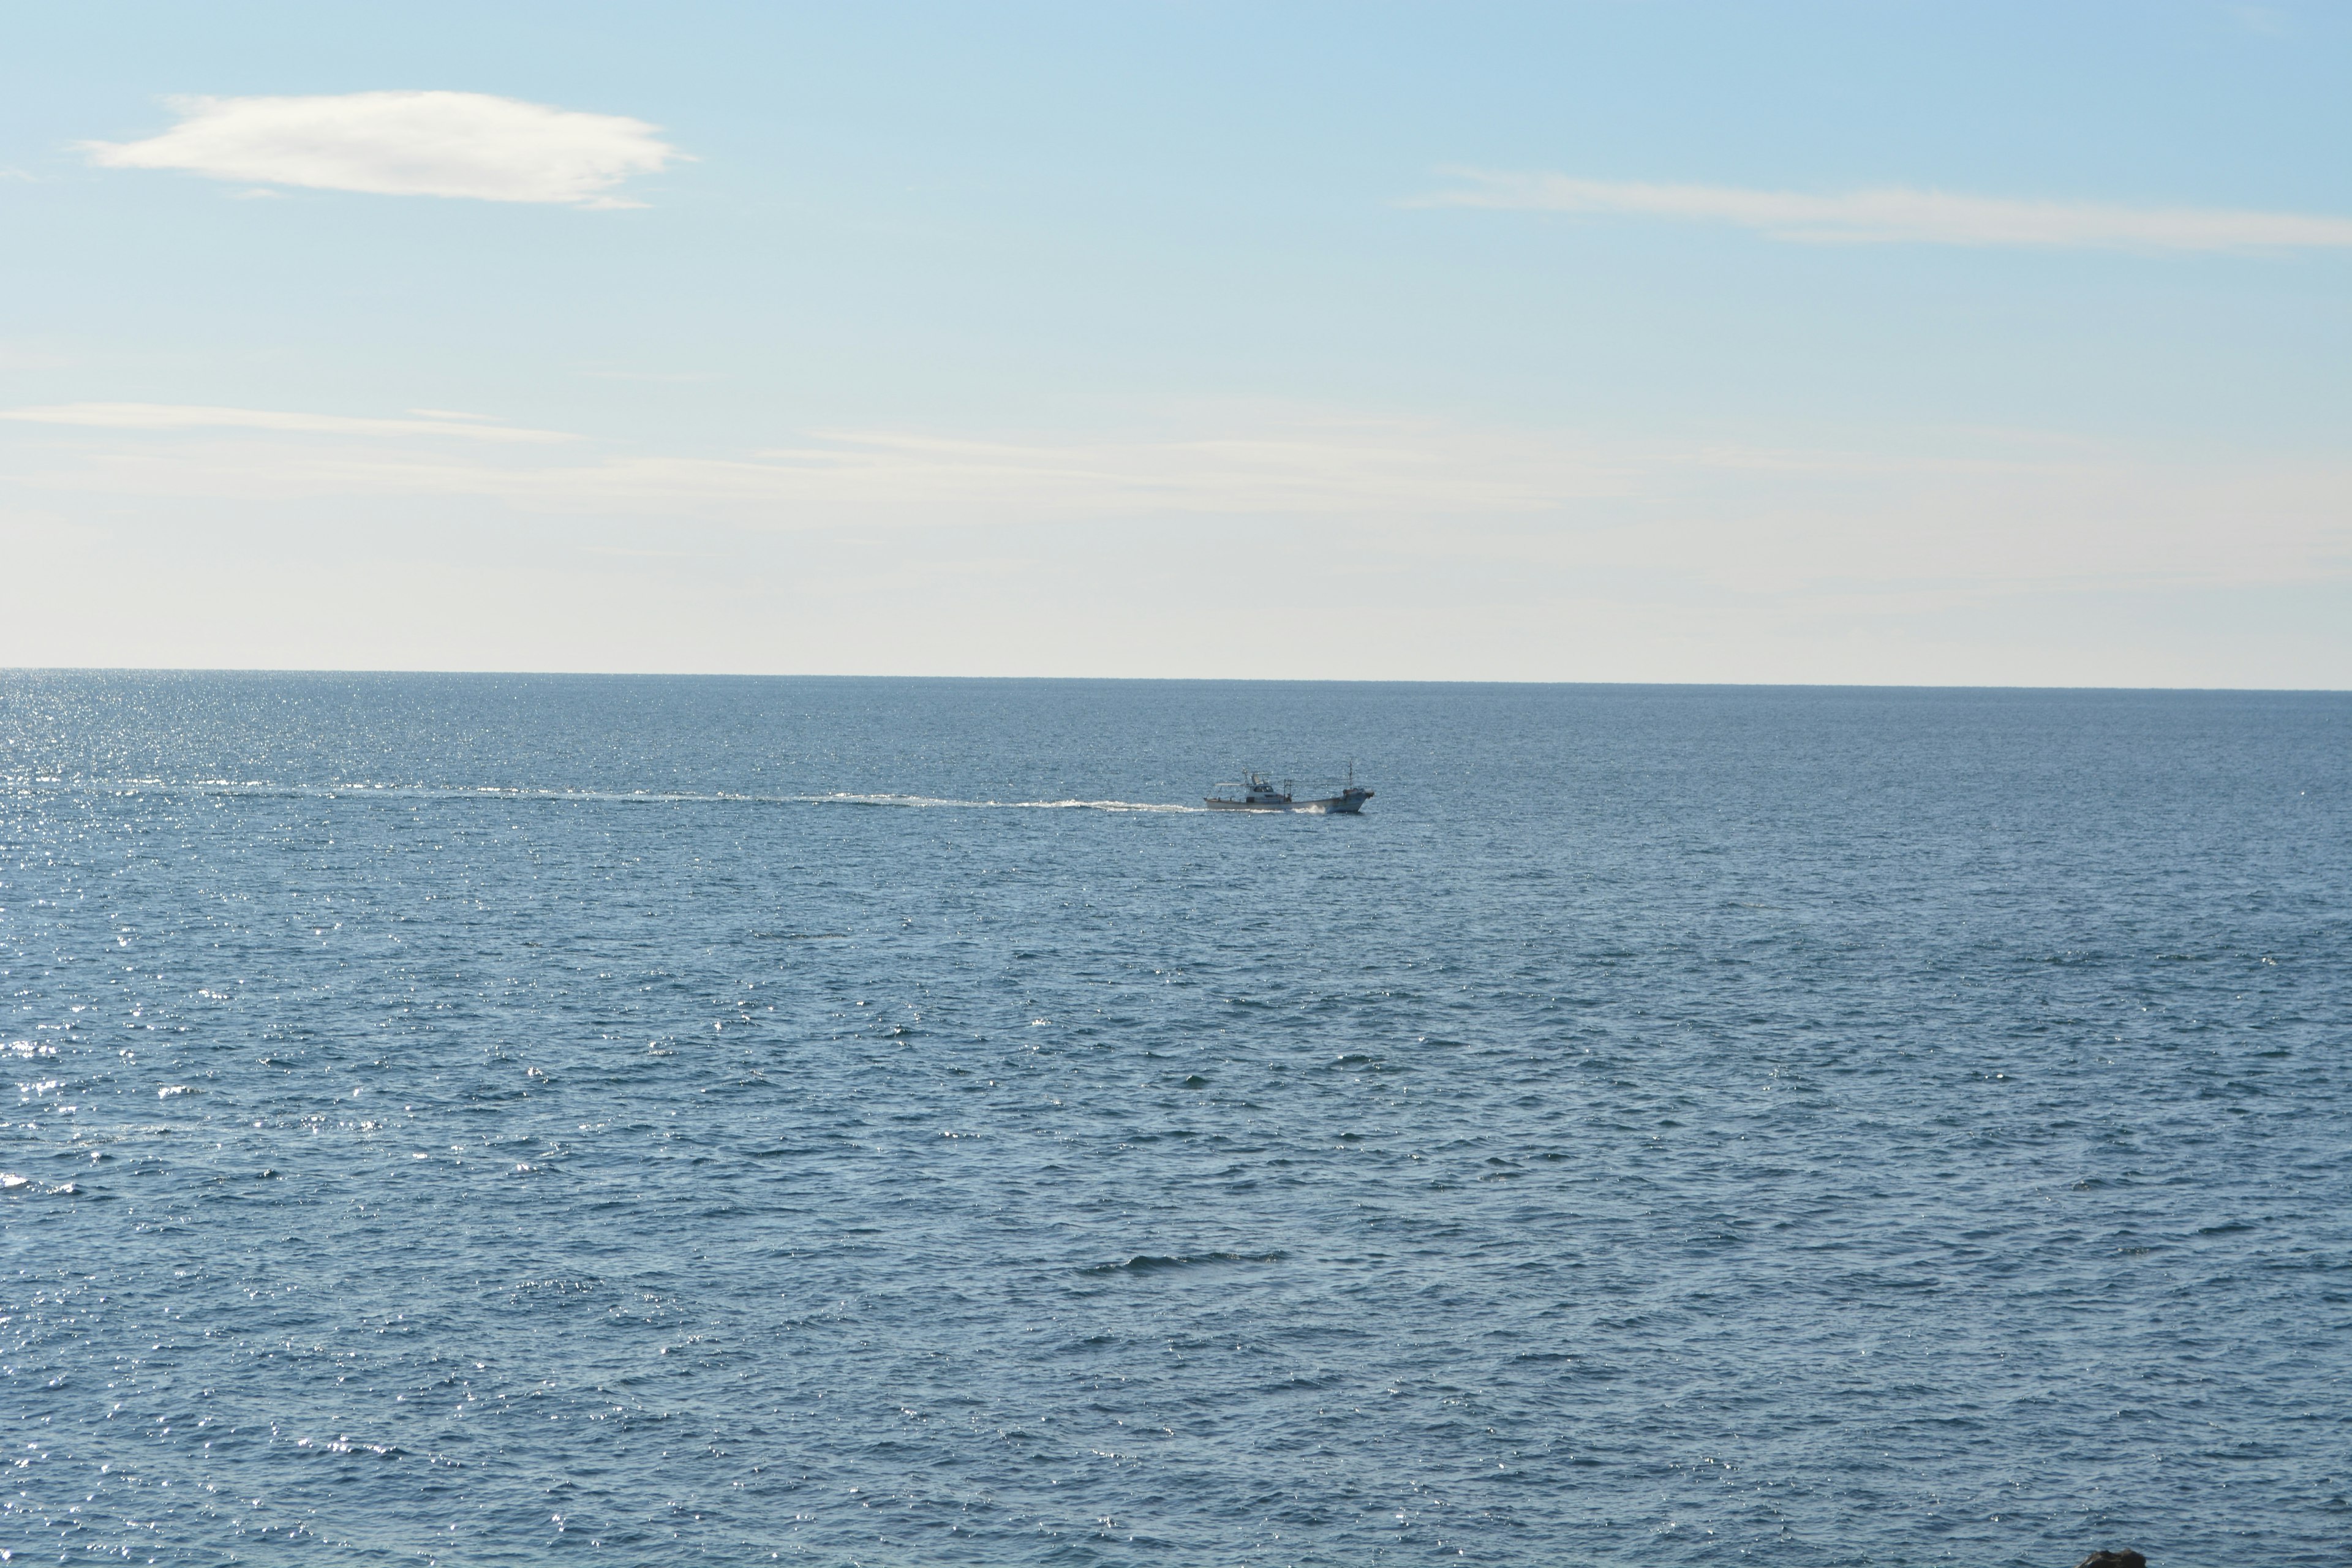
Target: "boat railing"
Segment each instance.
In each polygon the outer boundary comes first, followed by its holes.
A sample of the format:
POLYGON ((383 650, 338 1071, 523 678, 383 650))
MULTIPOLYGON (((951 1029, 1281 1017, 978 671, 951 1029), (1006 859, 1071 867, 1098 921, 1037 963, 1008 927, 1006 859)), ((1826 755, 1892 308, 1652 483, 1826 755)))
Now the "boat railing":
POLYGON ((1245 769, 1239 779, 1219 781, 1211 786, 1215 793, 1230 791, 1245 797, 1255 795, 1287 799, 1292 799, 1302 787, 1308 790, 1330 790, 1339 794, 1354 793, 1360 789, 1355 778, 1355 763, 1350 759, 1341 778, 1299 780, 1285 777, 1276 784, 1259 770, 1245 769))

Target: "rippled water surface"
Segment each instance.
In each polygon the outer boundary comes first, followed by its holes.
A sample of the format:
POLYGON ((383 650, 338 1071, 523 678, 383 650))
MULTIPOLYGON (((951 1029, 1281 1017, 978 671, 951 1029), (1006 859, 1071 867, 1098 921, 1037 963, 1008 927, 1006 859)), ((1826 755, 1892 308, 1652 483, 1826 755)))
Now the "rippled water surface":
POLYGON ((2294 695, 478 678, 0 675, 0 1048, 13 1074, 0 1140, 0 1544, 23 1561, 961 1563, 2050 1564, 2133 1544, 2162 1568, 2352 1561, 2352 698, 2294 695), (1177 811, 1243 763, 1318 774, 1352 757, 1378 795, 1360 820, 1177 811))

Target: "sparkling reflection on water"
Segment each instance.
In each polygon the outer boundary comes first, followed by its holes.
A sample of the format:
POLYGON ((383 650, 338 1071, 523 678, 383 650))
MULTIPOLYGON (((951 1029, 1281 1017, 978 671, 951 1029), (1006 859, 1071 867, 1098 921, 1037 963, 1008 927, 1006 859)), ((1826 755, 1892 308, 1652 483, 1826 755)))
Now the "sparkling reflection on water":
POLYGON ((801 1558, 828 1563, 2070 1563, 2096 1544, 2139 1545, 2159 1566, 2339 1563, 2352 1531, 2352 1190, 2345 1058, 2352 1014, 2352 700, 2292 696, 1085 683, 17 675, 0 678, 0 1056, 15 1071, 0 1149, 3 1540, 26 1559, 363 1563, 801 1558), (1305 774, 1353 758, 1380 794, 1361 820, 1181 811, 1239 764, 1305 774))

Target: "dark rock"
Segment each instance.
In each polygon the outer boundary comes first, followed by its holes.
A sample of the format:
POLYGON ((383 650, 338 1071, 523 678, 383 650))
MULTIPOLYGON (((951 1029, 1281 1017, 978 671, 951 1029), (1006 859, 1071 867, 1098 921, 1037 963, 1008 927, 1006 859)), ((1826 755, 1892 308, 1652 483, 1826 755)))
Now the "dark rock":
POLYGON ((2136 1551, 2118 1552, 2101 1550, 2084 1559, 2077 1568, 2147 1568, 2147 1558, 2136 1551))

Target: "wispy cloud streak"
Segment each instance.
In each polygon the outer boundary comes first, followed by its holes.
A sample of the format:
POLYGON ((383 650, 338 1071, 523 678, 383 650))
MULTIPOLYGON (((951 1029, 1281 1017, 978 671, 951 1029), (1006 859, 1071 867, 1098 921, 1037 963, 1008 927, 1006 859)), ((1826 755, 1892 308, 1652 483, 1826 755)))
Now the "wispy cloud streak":
POLYGON ((2184 456, 2008 432, 1923 433, 1870 449, 1631 440, 1586 433, 1261 410, 1218 416, 1211 426, 1120 439, 884 429, 811 431, 784 447, 730 454, 520 445, 452 449, 446 441, 562 442, 561 432, 515 430, 470 416, 376 419, 154 405, 88 404, 0 411, 16 450, 0 446, 0 506, 92 492, 161 500, 177 518, 204 504, 311 511, 324 497, 364 497, 436 518, 462 500, 517 515, 643 522, 660 531, 717 523, 766 531, 1076 524, 1162 528, 1178 520, 1246 521, 1280 539, 1318 531, 1351 552, 1369 540, 1457 565, 1475 557, 1500 569, 1694 574, 1742 595, 1839 583, 1889 584, 2336 583, 2352 572, 2352 464, 2184 456), (85 426, 72 435, 32 437, 36 425, 85 426))
POLYGON ((1421 198, 1416 205, 1634 216, 1734 225, 1783 240, 1804 243, 1901 243, 1956 246, 2219 252, 2352 247, 2352 218, 2222 208, 2140 207, 2095 203, 2014 200, 1901 187, 1885 187, 1830 195, 1692 184, 1590 180, 1556 174, 1454 171, 1466 184, 1421 198))
POLYGON ((128 143, 82 143, 92 162, 109 167, 179 170, 232 181, 388 195, 411 195, 604 207, 637 205, 613 194, 613 188, 634 174, 656 172, 683 156, 656 134, 657 127, 635 119, 562 109, 484 94, 445 91, 372 91, 331 96, 173 99, 181 123, 153 137, 128 143))
POLYGON ((0 409, 0 420, 121 430, 180 431, 205 429, 244 429, 289 433, 382 437, 443 437, 502 443, 536 444, 568 442, 578 438, 567 433, 517 427, 488 422, 478 416, 433 410, 411 411, 427 417, 399 419, 198 405, 92 402, 0 409))

